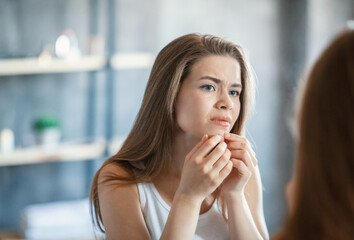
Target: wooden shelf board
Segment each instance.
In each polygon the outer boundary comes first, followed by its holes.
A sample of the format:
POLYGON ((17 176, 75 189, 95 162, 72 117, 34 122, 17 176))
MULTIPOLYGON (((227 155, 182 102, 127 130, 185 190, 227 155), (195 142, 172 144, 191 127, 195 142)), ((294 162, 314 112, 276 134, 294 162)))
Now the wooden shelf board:
POLYGON ((150 53, 145 52, 147 53, 141 52, 143 53, 118 53, 114 55, 113 56, 110 61, 111 67, 117 70, 126 69, 128 69, 149 68, 153 65, 155 57, 154 55, 150 53))
POLYGON ((40 59, 42 58, 33 58, 11 59, 5 59, 7 60, 0 59, 0 75, 17 75, 34 74, 57 73, 72 72, 87 71, 91 71, 103 69, 107 65, 107 60, 105 57, 97 56, 91 55, 93 56, 87 55, 89 56, 84 56, 78 59, 69 60, 54 58, 40 59))
MULTIPOLYGON (((101 70, 107 65, 107 58, 100 56, 88 55, 77 59, 69 60, 54 58, 29 58, 7 59, 0 59, 0 76, 18 75, 37 74, 60 73, 72 72, 89 71, 101 70)), ((155 57, 152 53, 139 52, 137 53, 117 53, 110 59, 110 63, 113 69, 119 70, 126 69, 135 69, 148 68, 152 66, 154 62, 155 57)))
POLYGON ((7 154, 0 153, 0 166, 8 166, 41 163, 55 161, 59 161, 63 162, 68 161, 81 161, 93 159, 96 159, 103 156, 105 151, 106 145, 103 140, 92 143, 72 144, 61 144, 57 149, 53 151, 49 151, 44 148, 40 147, 27 148, 21 149, 16 149, 14 152, 7 154))

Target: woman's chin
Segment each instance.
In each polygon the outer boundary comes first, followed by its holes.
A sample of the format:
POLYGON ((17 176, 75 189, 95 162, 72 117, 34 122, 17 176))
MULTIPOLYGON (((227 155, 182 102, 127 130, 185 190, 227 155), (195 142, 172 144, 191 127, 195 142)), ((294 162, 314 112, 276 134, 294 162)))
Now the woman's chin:
POLYGON ((212 131, 210 130, 205 133, 208 134, 209 137, 216 135, 224 136, 225 133, 229 131, 225 130, 222 130, 218 129, 220 130, 212 130, 212 131))

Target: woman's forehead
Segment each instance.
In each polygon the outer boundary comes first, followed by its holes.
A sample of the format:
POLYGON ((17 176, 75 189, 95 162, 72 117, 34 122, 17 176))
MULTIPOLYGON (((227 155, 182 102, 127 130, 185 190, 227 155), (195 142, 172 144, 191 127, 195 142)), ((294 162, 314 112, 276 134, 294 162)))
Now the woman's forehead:
POLYGON ((231 57, 227 56, 210 56, 199 59, 197 62, 195 62, 191 68, 191 71, 189 75, 191 78, 196 79, 202 78, 205 76, 213 77, 222 81, 228 81, 232 82, 241 83, 241 70, 240 65, 237 60, 231 57))

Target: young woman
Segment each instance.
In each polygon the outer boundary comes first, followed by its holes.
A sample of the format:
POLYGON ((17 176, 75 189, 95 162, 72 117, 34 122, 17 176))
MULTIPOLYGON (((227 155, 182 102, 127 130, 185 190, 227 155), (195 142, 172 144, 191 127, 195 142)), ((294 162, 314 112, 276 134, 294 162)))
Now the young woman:
POLYGON ((264 219, 262 203, 262 186, 255 155, 248 141, 242 135, 247 114, 252 104, 254 88, 250 70, 240 46, 215 36, 190 34, 176 39, 163 48, 157 57, 151 72, 142 104, 135 123, 131 131, 119 152, 107 160, 97 172, 93 181, 91 192, 91 200, 94 210, 96 222, 109 239, 268 239, 268 234, 264 219))
POLYGON ((288 220, 283 230, 273 239, 282 240, 300 240, 318 239, 323 240, 329 239, 348 240, 354 238, 354 30, 345 32, 335 39, 333 43, 325 50, 312 69, 301 95, 301 101, 298 119, 298 148, 296 169, 293 180, 288 184, 287 193, 289 204, 289 213, 288 220))

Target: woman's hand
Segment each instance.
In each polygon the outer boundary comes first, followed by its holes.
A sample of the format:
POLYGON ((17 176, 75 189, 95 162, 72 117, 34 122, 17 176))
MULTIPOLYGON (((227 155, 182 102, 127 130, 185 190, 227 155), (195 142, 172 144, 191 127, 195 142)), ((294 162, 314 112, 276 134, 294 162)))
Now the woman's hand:
POLYGON ((230 161, 231 152, 227 148, 227 144, 223 141, 223 137, 216 135, 208 139, 208 135, 205 135, 200 143, 197 144, 186 157, 183 168, 180 184, 176 194, 182 194, 193 198, 200 203, 218 187, 230 173, 232 169, 232 164, 230 161))
POLYGON ((222 190, 225 195, 231 195, 237 193, 242 193, 248 181, 255 170, 255 166, 257 165, 257 161, 255 157, 255 154, 246 138, 230 133, 226 133, 224 137, 227 144, 227 148, 231 151, 231 157, 230 161, 233 163, 233 168, 230 174, 224 181, 222 185, 222 190))
MULTIPOLYGON (((231 159, 236 159, 236 161, 232 160, 234 167, 231 173, 224 181, 221 188, 227 202, 228 209, 230 209, 229 216, 236 216, 238 212, 242 212, 239 208, 235 213, 231 213, 233 208, 238 208, 237 203, 235 204, 237 198, 245 198, 247 202, 247 206, 242 209, 247 212, 248 207, 253 219, 254 220, 249 219, 251 223, 253 220, 263 239, 269 239, 269 235, 264 218, 263 205, 262 184, 255 154, 246 138, 232 133, 226 134, 224 136, 226 142, 231 153, 231 159)), ((239 219, 239 216, 234 218, 239 219)), ((245 229, 242 226, 241 229, 245 229)))

